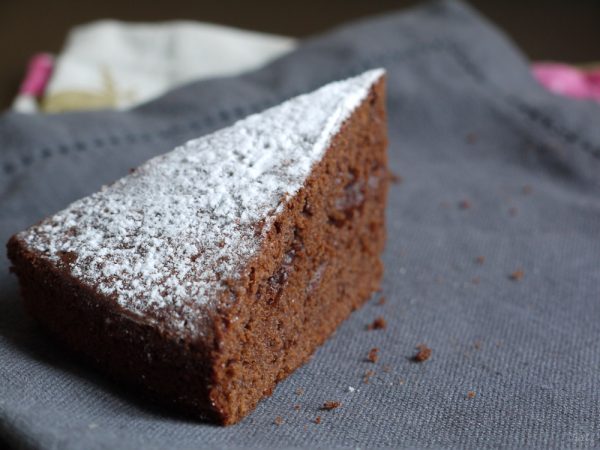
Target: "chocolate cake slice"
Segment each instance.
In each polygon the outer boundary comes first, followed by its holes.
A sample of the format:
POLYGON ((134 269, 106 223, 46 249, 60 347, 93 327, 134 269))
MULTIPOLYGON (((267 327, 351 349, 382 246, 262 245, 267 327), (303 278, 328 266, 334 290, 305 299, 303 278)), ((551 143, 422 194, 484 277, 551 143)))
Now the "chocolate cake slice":
POLYGON ((367 300, 378 287, 383 270, 380 257, 385 241, 384 212, 388 187, 386 123, 384 100, 384 71, 377 69, 347 80, 331 83, 312 93, 298 97, 152 159, 127 176, 9 239, 8 250, 27 310, 58 340, 113 378, 138 388, 148 397, 225 425, 239 421, 286 376, 303 364, 349 314, 367 300))

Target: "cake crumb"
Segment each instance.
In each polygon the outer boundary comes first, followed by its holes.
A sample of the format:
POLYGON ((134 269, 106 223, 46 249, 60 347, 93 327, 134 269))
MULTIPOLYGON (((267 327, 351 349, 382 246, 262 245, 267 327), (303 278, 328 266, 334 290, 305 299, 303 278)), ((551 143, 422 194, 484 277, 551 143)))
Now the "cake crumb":
POLYGON ((302 388, 297 388, 295 392, 297 396, 300 396, 304 394, 304 389, 302 388))
POLYGON ((391 370, 391 366, 389 365, 384 365, 383 370, 385 373, 389 373, 391 370))
POLYGON ((480 340, 476 340, 473 345, 473 347, 477 350, 481 349, 482 343, 480 340))
POLYGON ((478 136, 477 134, 473 132, 468 132, 465 138, 467 143, 471 145, 475 144, 478 140, 478 136))
POLYGON ((282 417, 281 416, 277 416, 274 420, 274 424, 276 424, 278 426, 282 425, 284 421, 282 417))
POLYGON ((380 316, 375 319, 372 323, 368 325, 367 329, 370 330, 376 330, 385 329, 387 325, 387 324, 384 318, 380 316))
POLYGON ((379 356, 378 354, 379 350, 378 348, 373 348, 369 351, 367 359, 371 362, 375 364, 378 360, 379 356))
POLYGON ((423 344, 419 344, 416 348, 419 350, 413 357, 413 361, 416 362, 423 362, 427 360, 431 357, 432 351, 427 345, 423 344))
POLYGON ((386 297, 382 296, 377 302, 376 304, 379 306, 381 306, 385 304, 386 302, 386 297))
POLYGON ((364 375, 363 380, 364 384, 369 384, 370 378, 375 375, 375 372, 372 370, 367 370, 364 375))
POLYGON ((524 276, 524 271, 521 269, 517 269, 509 275, 509 278, 514 281, 520 281, 524 276))
POLYGON ((466 199, 459 201, 459 208, 465 210, 471 208, 472 205, 470 201, 466 199))
POLYGON ((321 422, 321 416, 317 416, 314 420, 315 425, 316 424, 320 424, 321 422))
POLYGON ((405 381, 403 378, 399 378, 398 380, 398 384, 403 385, 404 385, 405 381))
POLYGON ((341 406, 341 402, 337 401, 326 401, 321 408, 321 410, 327 410, 327 411, 335 409, 341 406))
POLYGON ((390 171, 389 174, 389 179, 392 184, 400 184, 404 181, 402 176, 394 173, 390 171))
POLYGON ((294 406, 294 410, 298 411, 300 410, 300 406, 301 405, 297 404, 295 405, 294 406))
POLYGON ((476 261, 477 264, 483 265, 485 262, 485 257, 480 255, 481 256, 477 256, 475 261, 476 261))
POLYGON ((476 396, 476 395, 475 391, 468 391, 467 393, 467 397, 471 399, 475 398, 476 396))

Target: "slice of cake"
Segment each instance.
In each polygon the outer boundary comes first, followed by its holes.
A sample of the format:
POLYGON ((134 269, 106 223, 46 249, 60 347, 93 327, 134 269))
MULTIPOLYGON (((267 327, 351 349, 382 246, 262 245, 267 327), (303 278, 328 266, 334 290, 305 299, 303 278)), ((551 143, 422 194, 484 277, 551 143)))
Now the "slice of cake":
POLYGON ((28 311, 65 345, 117 380, 139 388, 149 397, 223 424, 239 421, 286 376, 305 362, 346 317, 377 289, 384 269, 380 257, 385 241, 384 211, 388 186, 386 122, 384 102, 384 71, 372 70, 356 77, 333 83, 255 115, 148 161, 129 175, 11 238, 7 248, 28 311))

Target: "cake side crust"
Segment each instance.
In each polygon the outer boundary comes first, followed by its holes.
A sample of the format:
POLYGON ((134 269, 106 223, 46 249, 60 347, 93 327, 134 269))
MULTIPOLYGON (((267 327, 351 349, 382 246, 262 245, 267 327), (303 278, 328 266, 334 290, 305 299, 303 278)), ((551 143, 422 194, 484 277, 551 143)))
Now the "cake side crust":
POLYGON ((235 423, 245 416, 263 397, 271 394, 276 384, 308 360, 314 352, 354 310, 361 306, 379 286, 384 271, 380 256, 385 244, 385 207, 389 182, 385 104, 385 80, 381 78, 334 138, 323 159, 314 168, 302 189, 289 201, 268 234, 259 257, 249 265, 241 282, 231 288, 232 305, 225 307, 217 317, 213 372, 215 383, 209 395, 225 424, 235 423))

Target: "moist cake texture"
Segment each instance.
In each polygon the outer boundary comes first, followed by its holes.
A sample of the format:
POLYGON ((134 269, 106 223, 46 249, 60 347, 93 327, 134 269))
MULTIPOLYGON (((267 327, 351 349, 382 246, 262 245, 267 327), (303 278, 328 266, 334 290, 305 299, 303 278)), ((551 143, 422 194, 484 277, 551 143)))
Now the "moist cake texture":
POLYGON ((8 249, 27 309, 40 323, 68 347, 113 377, 134 386, 151 398, 223 424, 235 423, 247 414, 277 383, 305 361, 348 314, 362 304, 378 286, 383 270, 380 257, 385 237, 384 212, 388 183, 383 70, 375 69, 290 100, 148 161, 129 175, 11 238, 8 249))

